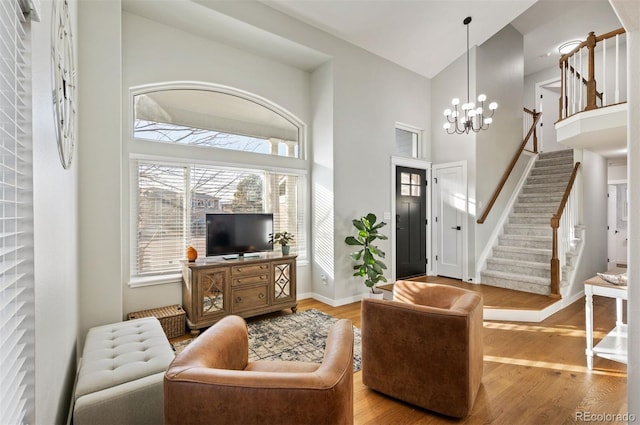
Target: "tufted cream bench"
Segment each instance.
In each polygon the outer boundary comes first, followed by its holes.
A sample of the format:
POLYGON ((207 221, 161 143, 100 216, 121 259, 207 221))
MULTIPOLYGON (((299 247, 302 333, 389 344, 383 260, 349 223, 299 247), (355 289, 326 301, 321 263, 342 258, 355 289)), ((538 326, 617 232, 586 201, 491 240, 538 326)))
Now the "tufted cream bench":
POLYGON ((75 401, 73 419, 74 425, 125 424, 163 424, 163 376, 174 357, 174 353, 158 320, 154 316, 91 328, 88 332, 78 373, 74 397, 75 401))

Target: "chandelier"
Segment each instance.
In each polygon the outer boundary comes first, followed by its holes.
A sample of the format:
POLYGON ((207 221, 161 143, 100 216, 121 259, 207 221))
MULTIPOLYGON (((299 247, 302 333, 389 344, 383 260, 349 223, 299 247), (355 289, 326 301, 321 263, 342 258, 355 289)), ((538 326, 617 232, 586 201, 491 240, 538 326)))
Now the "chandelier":
POLYGON ((485 94, 480 94, 477 99, 479 103, 478 108, 474 103, 469 101, 469 24, 473 18, 467 17, 463 22, 466 27, 467 35, 467 102, 460 106, 460 99, 455 97, 452 101, 453 110, 448 108, 443 111, 447 121, 442 127, 450 134, 468 134, 471 130, 475 132, 488 129, 492 121, 492 117, 498 106, 496 102, 490 102, 489 107, 490 115, 484 116, 485 112, 484 105, 487 98, 485 94))

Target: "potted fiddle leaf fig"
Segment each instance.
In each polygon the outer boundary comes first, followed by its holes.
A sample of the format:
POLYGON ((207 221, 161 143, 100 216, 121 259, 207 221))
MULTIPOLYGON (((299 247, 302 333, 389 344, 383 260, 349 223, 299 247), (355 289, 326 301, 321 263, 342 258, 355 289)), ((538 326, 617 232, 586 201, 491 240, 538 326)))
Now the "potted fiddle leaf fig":
POLYGON ((269 243, 274 244, 281 244, 282 255, 289 255, 290 249, 289 243, 294 239, 294 235, 286 231, 281 232, 271 233, 269 235, 270 238, 269 243))
POLYGON ((357 231, 357 236, 347 236, 344 242, 348 245, 358 247, 357 251, 352 252, 350 256, 355 262, 353 268, 355 272, 353 276, 363 277, 365 285, 370 288, 372 293, 381 292, 376 290, 376 285, 380 282, 387 282, 383 272, 388 268, 379 258, 385 258, 385 253, 374 244, 378 240, 388 240, 387 236, 379 233, 379 229, 387 224, 383 222, 376 223, 377 217, 372 212, 360 218, 352 220, 353 225, 357 231))

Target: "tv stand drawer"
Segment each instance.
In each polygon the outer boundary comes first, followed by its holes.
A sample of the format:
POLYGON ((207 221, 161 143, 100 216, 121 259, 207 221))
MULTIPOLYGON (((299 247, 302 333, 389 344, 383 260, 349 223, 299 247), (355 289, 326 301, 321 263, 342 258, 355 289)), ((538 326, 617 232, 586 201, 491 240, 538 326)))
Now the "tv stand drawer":
POLYGON ((265 272, 265 274, 242 277, 233 276, 232 281, 232 286, 236 287, 236 286, 256 284, 265 284, 269 282, 269 274, 265 272))
POLYGON ((232 292, 232 312, 236 313, 257 308, 264 307, 269 305, 269 289, 267 284, 255 286, 246 288, 234 289, 232 292))
POLYGON ((234 278, 242 276, 248 276, 262 274, 267 273, 268 275, 269 269, 269 263, 265 263, 261 264, 239 265, 231 266, 231 274, 234 278))

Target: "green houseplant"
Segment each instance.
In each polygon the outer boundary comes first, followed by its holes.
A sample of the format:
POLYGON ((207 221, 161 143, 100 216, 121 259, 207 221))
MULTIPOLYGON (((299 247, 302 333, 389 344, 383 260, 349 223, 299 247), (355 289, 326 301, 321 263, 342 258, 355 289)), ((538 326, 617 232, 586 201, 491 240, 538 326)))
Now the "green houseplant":
POLYGON ((376 223, 377 217, 372 213, 357 219, 351 220, 357 231, 357 236, 348 236, 344 239, 346 244, 352 246, 361 247, 356 251, 352 252, 350 256, 357 263, 352 267, 355 271, 353 276, 365 277, 365 285, 370 288, 372 293, 375 293, 375 287, 378 282, 388 282, 383 274, 387 267, 381 260, 376 258, 384 258, 386 254, 373 243, 377 240, 384 240, 389 239, 384 235, 379 233, 379 229, 387 224, 383 222, 376 223))
POLYGON ((289 255, 290 248, 289 243, 294 239, 294 235, 286 231, 278 232, 269 234, 270 238, 269 243, 276 244, 281 244, 282 254, 285 255, 289 255))

